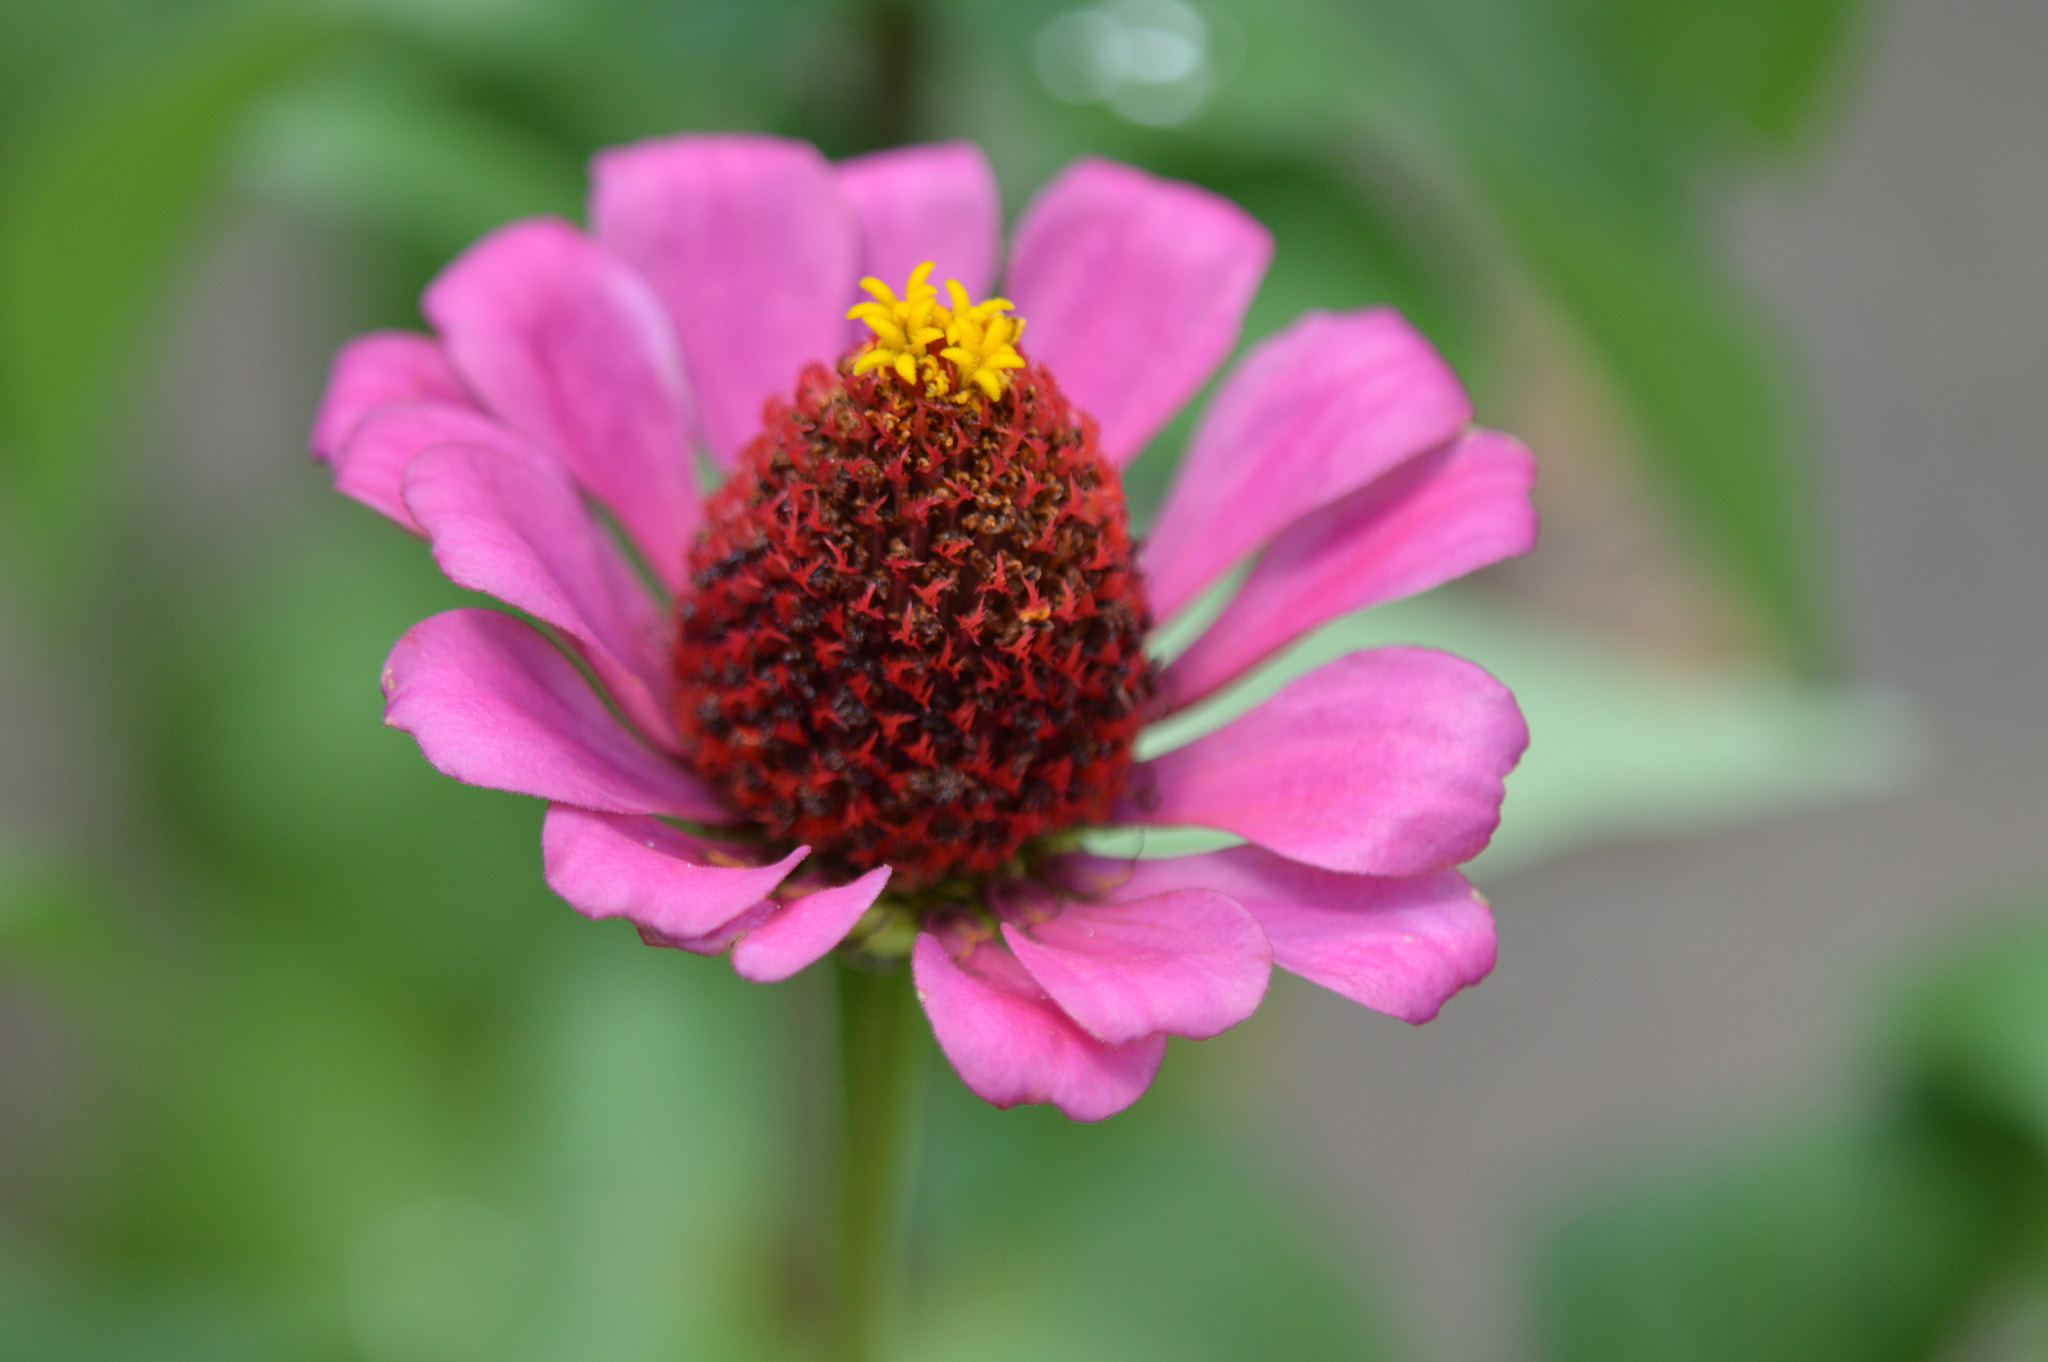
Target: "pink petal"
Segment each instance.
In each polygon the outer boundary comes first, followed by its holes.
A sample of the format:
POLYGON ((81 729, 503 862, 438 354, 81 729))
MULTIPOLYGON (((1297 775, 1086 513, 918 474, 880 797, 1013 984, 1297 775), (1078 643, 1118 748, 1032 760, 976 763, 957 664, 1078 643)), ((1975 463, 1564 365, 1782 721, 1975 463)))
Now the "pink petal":
POLYGON ((1476 665, 1431 649, 1392 647, 1350 654, 1288 685, 1251 713, 1135 769, 1116 813, 1120 821, 1158 825, 1201 825, 1234 832, 1296 861, 1352 873, 1406 876, 1441 869, 1479 854, 1498 821, 1504 778, 1527 744, 1527 731, 1511 693, 1476 665))
POLYGON ((808 144, 749 134, 675 136, 600 152, 593 164, 592 218, 598 238, 643 273, 667 309, 682 349, 705 441, 718 461, 729 466, 740 447, 761 429, 763 404, 770 398, 791 393, 805 363, 831 363, 846 347, 845 309, 854 301, 859 255, 859 229, 829 164, 808 144))
POLYGON ((1194 436, 1141 559, 1150 603, 1158 619, 1169 619, 1239 558, 1264 544, 1298 518, 1368 483, 1401 463, 1456 437, 1472 418, 1469 398, 1440 356, 1404 319, 1387 308, 1344 314, 1312 313, 1253 349, 1224 383, 1194 436))
POLYGON ((1249 845, 1203 855, 1130 862, 1083 857, 1064 858, 1056 873, 1079 890, 1117 899, 1202 887, 1225 893, 1255 916, 1269 938, 1276 964, 1368 1007, 1417 1024, 1430 1021, 1453 994, 1482 980, 1495 965, 1495 926, 1486 902, 1456 870, 1402 878, 1347 875, 1298 864, 1249 845))
POLYGON ((1118 1046, 1160 1032, 1207 1039, 1249 1017, 1264 996, 1273 956, 1262 929, 1246 910, 1221 893, 1196 887, 1114 902, 1066 901, 1042 889, 1019 895, 1015 903, 1029 914, 1002 924, 1003 937, 1028 972, 1064 1012, 1099 1041, 1118 1046))
POLYGON ((400 331, 368 333, 349 342, 337 355, 312 428, 310 443, 314 456, 332 463, 362 420, 376 408, 397 403, 427 400, 467 407, 472 402, 439 344, 431 337, 400 331))
POLYGON ((613 717, 574 666, 533 628, 505 614, 484 608, 451 610, 418 623, 396 644, 383 669, 387 724, 413 734, 431 765, 458 780, 609 812, 665 814, 707 823, 728 817, 713 791, 669 759, 640 743, 613 717))
POLYGON ((601 813, 557 803, 549 806, 542 837, 546 883, 580 913, 594 919, 622 917, 666 937, 699 938, 717 930, 768 898, 809 850, 801 847, 772 865, 737 858, 738 847, 694 837, 656 818, 601 813))
POLYGON ((642 925, 637 928, 643 943, 651 947, 679 949, 706 956, 721 956, 739 939, 774 916, 780 906, 771 899, 764 899, 718 927, 700 936, 676 936, 642 925))
POLYGON ((957 278, 977 300, 986 295, 994 277, 1001 223, 999 190, 987 159, 976 145, 965 141, 887 150, 851 159, 837 166, 840 187, 859 221, 864 247, 862 272, 877 276, 899 292, 914 267, 927 260, 934 261, 933 283, 957 278))
POLYGON ((1228 683, 1301 634, 1344 613, 1416 593, 1534 546, 1538 519, 1528 495, 1535 476, 1534 458, 1519 441, 1482 429, 1407 463, 1297 521, 1262 555, 1223 613, 1164 673, 1163 688, 1176 708, 1186 707, 1228 683))
POLYGON ((498 421, 474 409, 429 400, 381 406, 366 414, 334 460, 336 489, 376 509, 415 533, 425 534, 403 502, 404 475, 414 459, 426 449, 454 443, 510 452, 527 448, 524 440, 498 421))
POLYGON ((654 602, 559 465, 539 454, 446 444, 423 452, 410 466, 405 483, 405 502, 432 540, 435 559, 453 582, 487 593, 573 636, 601 682, 634 722, 657 741, 673 747, 665 612, 654 602))
POLYGON ((471 247, 436 278, 424 294, 423 309, 442 334, 453 362, 490 409, 560 459, 619 519, 665 584, 677 586, 702 507, 688 447, 688 406, 675 339, 653 291, 634 271, 563 221, 534 219, 503 227, 471 247))
POLYGON ((890 876, 889 867, 879 867, 850 882, 787 900, 761 924, 748 930, 731 949, 734 972, 754 982, 774 982, 786 979, 827 954, 843 940, 884 889, 890 876))
POLYGON ((1121 464, 1135 454, 1201 385, 1235 345, 1244 315, 1271 258, 1271 234, 1232 203, 1191 185, 1155 178, 1134 168, 1089 158, 1074 163, 1038 194, 1018 224, 1005 291, 1026 321, 1023 349, 1047 366, 1074 402, 1097 419, 1104 455, 1121 464))
POLYGON ((1164 1055, 1166 1037, 1157 1034, 1119 1046, 1109 1046, 1090 1036, 1054 1004, 1009 950, 991 940, 977 943, 957 961, 933 933, 920 933, 912 952, 913 981, 941 1048, 972 1092, 999 1107, 1049 1101, 1074 1120, 1095 1121, 1125 1109, 1147 1089, 1164 1055))

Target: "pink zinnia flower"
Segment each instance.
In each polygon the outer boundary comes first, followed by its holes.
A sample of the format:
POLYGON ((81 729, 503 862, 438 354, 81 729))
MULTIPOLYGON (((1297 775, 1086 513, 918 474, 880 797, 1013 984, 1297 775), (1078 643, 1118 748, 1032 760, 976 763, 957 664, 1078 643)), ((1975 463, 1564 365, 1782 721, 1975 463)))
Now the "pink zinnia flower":
POLYGON ((1348 611, 1422 590, 1532 545, 1531 457, 1511 438, 1470 427, 1470 400, 1432 347, 1391 310, 1312 314, 1252 350, 1218 388, 1148 542, 1131 548, 1117 472, 1229 354, 1271 252, 1267 232, 1227 201, 1096 159, 1069 167, 1022 214, 996 300, 1000 203, 986 160, 967 144, 912 148, 830 165, 810 146, 759 136, 683 136, 611 150, 595 159, 591 233, 549 218, 508 225, 453 262, 423 297, 435 335, 369 334, 340 354, 312 438, 340 488, 426 538, 447 576, 531 616, 461 608, 421 622, 386 662, 387 715, 448 776, 550 800, 542 837, 547 883, 586 916, 629 918, 649 943, 729 955, 747 979, 781 980, 838 947, 910 963, 938 1042, 970 1088, 996 1105, 1046 1101, 1083 1120, 1120 1111, 1148 1087, 1170 1035, 1210 1037, 1253 1012, 1275 964, 1413 1023, 1491 970, 1496 938, 1487 906, 1455 868, 1485 847, 1527 732, 1510 693, 1473 664, 1419 647, 1361 651, 1291 683, 1256 710, 1148 763, 1130 756, 1139 727, 1211 696, 1305 631, 1348 611), (1247 842, 1212 854, 1124 863, 1080 854, 1073 832, 1100 824, 1206 825, 1247 842), (1206 633, 1163 669, 1146 658, 1143 637, 1249 556, 1250 574, 1206 633), (700 490, 697 450, 727 475, 715 495, 700 490))

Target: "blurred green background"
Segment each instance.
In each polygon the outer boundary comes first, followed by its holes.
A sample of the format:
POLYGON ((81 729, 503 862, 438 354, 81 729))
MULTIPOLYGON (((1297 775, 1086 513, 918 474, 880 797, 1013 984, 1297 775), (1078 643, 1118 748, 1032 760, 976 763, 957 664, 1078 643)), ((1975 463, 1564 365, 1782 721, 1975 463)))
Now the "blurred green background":
MULTIPOLYGON (((379 721, 378 664, 404 627, 459 600, 418 543, 328 490, 301 443, 333 347, 368 326, 413 325, 424 280, 490 226, 536 211, 577 216, 593 148, 682 128, 768 128, 834 153, 960 135, 988 148, 1013 215, 1040 181, 1085 150, 1213 186, 1272 226, 1278 247, 1247 341, 1312 307, 1397 303, 1468 376, 1486 422, 1524 434, 1542 457, 1543 547, 1458 589, 1334 624, 1249 683, 1240 703, 1340 650, 1397 638, 1453 647, 1515 685, 1536 737, 1480 874, 1503 922, 1500 974, 1417 1032, 1284 979, 1246 1027, 1173 1053, 1152 1095, 1100 1128, 981 1107, 935 1059, 914 1224, 909 1358, 1863 1359, 2048 1357, 2048 811, 2042 440, 2047 17, 2029 0, 1375 0, 1023 1, 370 0, 321 6, 199 0, 3 0, 0 45, 0 1355, 10 1359, 774 1359, 809 1355, 825 1297, 816 1245, 830 1156, 825 972, 770 990, 575 917, 540 884, 537 803, 446 782, 379 721)), ((1132 470, 1141 519, 1170 476, 1185 417, 1132 470)))

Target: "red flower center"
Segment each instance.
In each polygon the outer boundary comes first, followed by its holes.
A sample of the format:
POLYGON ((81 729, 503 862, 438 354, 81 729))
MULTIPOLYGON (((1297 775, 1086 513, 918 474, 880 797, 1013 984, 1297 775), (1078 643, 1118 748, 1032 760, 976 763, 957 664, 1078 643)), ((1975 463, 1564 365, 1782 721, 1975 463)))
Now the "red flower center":
POLYGON ((1093 429, 1036 363, 1006 371, 993 400, 902 380, 889 365, 858 365, 850 353, 834 373, 814 364, 801 376, 793 403, 776 403, 730 479, 711 499, 678 612, 678 719, 694 765, 774 842, 809 844, 825 868, 853 873, 888 863, 896 891, 1003 870, 1036 838, 1104 817, 1123 783, 1155 681, 1142 647, 1149 620, 1131 552, 1119 475, 1096 450, 1093 429))

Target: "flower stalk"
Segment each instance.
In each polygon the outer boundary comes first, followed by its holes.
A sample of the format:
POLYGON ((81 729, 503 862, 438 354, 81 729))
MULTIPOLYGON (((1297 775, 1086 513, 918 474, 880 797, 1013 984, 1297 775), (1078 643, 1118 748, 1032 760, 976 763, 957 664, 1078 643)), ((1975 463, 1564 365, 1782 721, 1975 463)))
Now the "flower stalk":
POLYGON ((827 1355, 834 1362, 880 1362, 886 1358, 901 1302, 903 1230, 921 1108, 923 1067, 919 1015, 906 969, 879 974, 840 958, 836 972, 843 1099, 840 1133, 838 1235, 833 1328, 827 1355))

